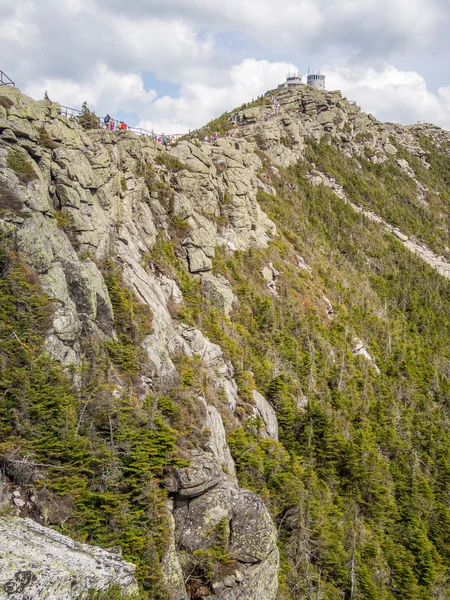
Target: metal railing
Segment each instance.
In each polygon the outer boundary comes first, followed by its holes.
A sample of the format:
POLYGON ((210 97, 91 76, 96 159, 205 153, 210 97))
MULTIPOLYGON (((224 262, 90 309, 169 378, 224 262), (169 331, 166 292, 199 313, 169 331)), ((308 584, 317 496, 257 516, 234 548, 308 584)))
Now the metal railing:
MULTIPOLYGON (((149 131, 143 128, 139 128, 127 126, 126 127, 125 131, 130 131, 138 135, 148 137, 155 141, 159 141, 163 144, 165 140, 169 145, 171 140, 177 140, 185 135, 184 133, 172 134, 157 134, 153 131, 149 131)), ((124 121, 111 118, 110 124, 109 128, 104 121, 104 117, 100 117, 96 116, 99 128, 110 130, 124 131, 117 126, 124 121)), ((80 116, 82 114, 82 110, 61 105, 61 115, 73 120, 80 116)))
POLYGON ((0 86, 15 86, 15 84, 4 72, 0 70, 0 86))
POLYGON ((82 114, 82 111, 78 109, 71 108, 66 106, 60 105, 61 109, 61 115, 67 117, 65 118, 73 119, 82 114))

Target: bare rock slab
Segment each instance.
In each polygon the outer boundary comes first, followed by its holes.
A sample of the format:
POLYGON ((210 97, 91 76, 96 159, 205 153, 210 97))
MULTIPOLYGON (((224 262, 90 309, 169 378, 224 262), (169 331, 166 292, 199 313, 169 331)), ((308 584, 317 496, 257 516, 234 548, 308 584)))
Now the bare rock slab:
POLYGON ((123 592, 130 594, 138 593, 137 581, 134 576, 135 566, 125 561, 117 555, 101 548, 79 543, 49 528, 44 527, 31 520, 17 517, 2 517, 0 521, 0 600, 41 600, 46 598, 53 600, 66 600, 82 598, 91 590, 106 590, 112 585, 119 585, 123 592))

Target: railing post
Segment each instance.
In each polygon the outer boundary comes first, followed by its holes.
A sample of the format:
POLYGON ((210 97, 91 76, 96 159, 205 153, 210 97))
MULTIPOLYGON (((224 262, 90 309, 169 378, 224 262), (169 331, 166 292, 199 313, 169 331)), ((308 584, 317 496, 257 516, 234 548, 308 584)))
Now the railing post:
POLYGON ((2 71, 0 69, 0 86, 6 86, 10 85, 14 87, 15 87, 15 83, 2 71))

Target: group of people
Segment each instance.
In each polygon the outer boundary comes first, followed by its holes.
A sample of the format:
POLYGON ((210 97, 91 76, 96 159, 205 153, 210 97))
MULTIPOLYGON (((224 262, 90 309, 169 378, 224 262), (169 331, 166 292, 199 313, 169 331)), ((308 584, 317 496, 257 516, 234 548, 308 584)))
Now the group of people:
POLYGON ((249 121, 247 117, 244 112, 241 118, 240 114, 237 114, 236 121, 237 125, 240 126, 246 125, 250 122, 249 121))
POLYGON ((271 119, 277 115, 281 107, 276 98, 272 95, 271 94, 270 99, 271 103, 274 110, 270 113, 265 113, 264 117, 264 121, 267 121, 271 119))
POLYGON ((278 112, 276 109, 275 111, 274 111, 270 113, 265 113, 264 116, 264 121, 267 121, 275 117, 278 112))
MULTIPOLYGON (((129 129, 129 126, 124 122, 115 120, 108 114, 104 117, 103 121, 105 128, 112 131, 114 130, 125 131, 129 129)), ((162 135, 158 136, 152 134, 153 139, 159 143, 163 144, 165 146, 169 145, 174 147, 177 143, 175 135, 169 136, 162 135)))
POLYGON ((177 144, 176 136, 172 135, 169 139, 167 136, 161 135, 156 138, 157 143, 161 143, 165 146, 169 145, 174 146, 177 144))
POLYGON ((213 143, 215 142, 222 137, 224 138, 225 139, 234 139, 235 135, 235 131, 226 131, 223 136, 221 134, 219 131, 215 131, 211 136, 206 135, 203 141, 207 143, 213 143))
POLYGON ((208 142, 213 143, 218 140, 221 136, 220 132, 218 130, 209 136, 207 134, 204 138, 204 142, 208 142))
POLYGON ((125 131, 129 128, 128 127, 123 121, 114 121, 108 113, 104 118, 104 124, 106 129, 110 130, 114 130, 116 129, 121 131, 125 131))

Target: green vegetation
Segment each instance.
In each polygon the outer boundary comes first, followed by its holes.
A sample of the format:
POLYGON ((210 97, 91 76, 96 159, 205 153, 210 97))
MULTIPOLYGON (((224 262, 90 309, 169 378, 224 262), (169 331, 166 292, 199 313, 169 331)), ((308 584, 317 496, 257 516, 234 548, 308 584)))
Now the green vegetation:
POLYGON ((224 517, 215 525, 213 533, 216 539, 216 544, 211 548, 207 550, 198 550, 194 551, 194 556, 198 562, 197 570, 193 572, 200 576, 208 581, 212 581, 215 573, 223 565, 233 565, 235 570, 237 564, 230 553, 228 548, 230 532, 228 522, 224 517))
POLYGON ((215 541, 214 545, 207 549, 198 549, 193 552, 193 558, 195 562, 195 567, 188 577, 186 584, 186 588, 191 598, 197 598, 209 593, 210 585, 215 581, 221 581, 228 575, 234 575, 237 569, 239 569, 239 564, 233 557, 229 551, 228 544, 229 546, 230 528, 227 519, 223 518, 218 522, 210 533, 215 541))
POLYGON ((120 586, 116 585, 112 585, 106 590, 99 591, 93 590, 88 593, 88 595, 78 599, 79 600, 137 600, 137 596, 135 595, 124 594, 121 590, 120 586))
POLYGON ((31 162, 24 151, 17 149, 10 149, 7 156, 6 165, 15 172, 20 181, 25 184, 37 179, 37 175, 31 162))
POLYGON ((86 130, 98 129, 100 128, 99 119, 95 113, 95 112, 90 110, 87 106, 87 101, 82 104, 81 114, 75 117, 75 121, 80 125, 86 130))
POLYGON ((143 177, 146 186, 150 195, 151 194, 156 192, 158 195, 158 199, 166 208, 170 215, 173 211, 174 196, 174 192, 168 184, 163 181, 159 181, 157 175, 150 165, 143 162, 138 162, 137 168, 135 173, 137 177, 143 177))
POLYGON ((177 172, 183 170, 187 168, 176 156, 172 155, 167 152, 161 152, 155 157, 155 162, 166 167, 169 171, 173 172, 177 172))
MULTIPOLYGON (((417 201, 418 190, 414 181, 405 174, 393 160, 383 163, 373 163, 366 159, 373 155, 373 151, 366 153, 366 158, 347 158, 338 146, 331 144, 324 138, 320 143, 308 138, 307 161, 313 162, 319 170, 334 178, 342 185, 347 196, 355 203, 374 212, 392 225, 400 228, 402 232, 409 236, 414 236, 419 242, 423 242, 438 253, 444 252, 450 241, 439 206, 425 207, 417 201)), ((411 161, 416 166, 420 163, 420 174, 423 175, 426 169, 418 159, 411 161)), ((450 162, 443 154, 442 162, 450 162)), ((425 180, 431 183, 429 174, 425 180)), ((437 172, 444 171, 438 167, 437 172)))
POLYGON ((228 131, 234 128, 235 124, 230 119, 232 113, 256 106, 272 106, 269 98, 265 96, 260 96, 254 101, 244 104, 230 112, 225 112, 217 118, 210 121, 203 127, 192 134, 192 137, 203 140, 205 136, 210 137, 213 133, 218 132, 222 136, 228 131))
POLYGON ((423 162, 416 157, 411 155, 401 146, 393 141, 399 153, 399 157, 407 160, 414 172, 416 176, 428 189, 425 196, 429 204, 436 210, 438 209, 446 215, 450 210, 450 159, 449 148, 442 148, 440 151, 431 140, 425 136, 421 136, 418 141, 423 150, 426 152, 426 161, 430 166, 428 169, 423 162))
POLYGON ((260 95, 256 100, 252 100, 251 102, 245 103, 235 109, 233 112, 235 112, 247 109, 252 107, 265 106, 271 106, 271 102, 269 97, 264 95, 260 95))
POLYGON ((214 133, 218 131, 222 135, 234 127, 233 123, 230 120, 230 112, 224 112, 221 116, 209 122, 204 127, 199 130, 195 132, 194 136, 198 139, 203 140, 205 136, 209 137, 214 133))
POLYGON ((190 324, 194 324, 197 316, 205 308, 205 303, 202 292, 200 282, 188 272, 185 265, 177 255, 177 250, 172 242, 165 240, 162 234, 160 235, 152 250, 151 254, 147 258, 147 262, 157 271, 175 279, 180 287, 185 303, 177 309, 177 315, 180 320, 190 324))
POLYGON ((234 315, 234 327, 225 326, 221 338, 238 339, 237 345, 224 344, 233 359, 252 372, 258 386, 275 407, 282 427, 280 443, 255 438, 252 423, 231 433, 229 441, 238 465, 242 484, 258 492, 266 501, 280 526, 285 574, 282 581, 283 598, 300 598, 320 595, 325 598, 432 598, 444 585, 450 554, 445 538, 450 516, 445 498, 450 455, 446 439, 447 401, 450 385, 447 375, 450 285, 376 226, 360 217, 325 187, 314 188, 305 181, 306 164, 283 173, 280 179, 271 178, 277 189, 277 198, 261 193, 259 198, 265 210, 277 222, 282 238, 271 245, 270 259, 282 273, 277 284, 279 295, 275 302, 264 289, 259 275, 263 258, 254 252, 216 258, 216 270, 231 279, 239 297, 239 313, 234 315), (382 371, 378 376, 369 363, 351 354, 352 332, 364 339, 382 371), (295 269, 293 251, 300 253, 314 269, 315 277, 295 269), (324 317, 323 293, 332 299, 336 316, 332 324, 324 317), (305 409, 296 410, 296 400, 305 393, 309 401, 305 409))
POLYGON ((65 212, 61 210, 56 210, 52 213, 55 220, 56 218, 57 226, 63 231, 67 232, 71 229, 72 225, 72 221, 70 217, 70 213, 65 212))
MULTIPOLYGON (((195 324, 222 348, 234 365, 241 401, 237 412, 251 415, 251 390, 256 386, 276 408, 280 427, 280 442, 256 437, 261 423, 251 418, 229 433, 229 441, 242 485, 262 495, 279 528, 283 570, 279 598, 297 600, 307 597, 391 600, 407 598, 426 600, 450 593, 446 578, 450 562, 450 512, 448 508, 450 453, 447 441, 449 382, 450 284, 377 225, 362 218, 325 186, 314 187, 307 182, 307 162, 275 175, 268 168, 260 175, 278 191, 275 197, 259 191, 259 202, 278 226, 279 236, 268 249, 231 253, 217 248, 213 271, 227 277, 239 299, 231 320, 225 319, 202 296, 197 283, 177 257, 177 248, 160 238, 150 259, 160 270, 175 278, 185 294, 185 305, 176 313, 182 321, 195 324), (369 362, 351 352, 354 335, 363 339, 381 371, 379 375, 369 362), (260 272, 270 260, 279 272, 275 299, 260 272), (333 302, 335 321, 328 320, 323 294, 333 302), (297 268, 297 253, 313 268, 313 274, 297 268), (306 396, 308 403, 299 409, 299 399, 306 396)), ((310 144, 316 165, 343 183, 351 200, 398 222, 402 229, 418 227, 420 210, 410 199, 411 185, 393 163, 379 166, 361 161, 362 169, 325 145, 310 144)), ((203 578, 208 579, 221 554, 212 549, 198 557, 203 578)), ((440 248, 433 217, 420 221, 420 238, 440 248)), ((182 381, 191 386, 194 371, 183 369, 182 381)))
POLYGON ((52 216, 55 218, 58 228, 65 232, 71 243, 74 248, 78 251, 80 244, 76 234, 76 229, 73 214, 65 210, 61 209, 52 211, 52 216))
POLYGON ((146 335, 150 335, 152 328, 152 316, 150 308, 146 305, 140 303, 122 282, 120 273, 112 261, 108 260, 104 265, 103 272, 104 279, 107 286, 114 312, 115 320, 115 328, 118 334, 118 341, 107 341, 106 346, 112 362, 125 374, 132 376, 138 374, 141 362, 145 361, 145 354, 139 345, 146 335))
MULTIPOLYGON (((183 463, 175 455, 176 431, 167 424, 164 413, 150 396, 138 401, 129 385, 121 390, 110 376, 111 364, 107 354, 94 339, 86 341, 86 362, 81 371, 81 388, 77 393, 60 365, 50 360, 43 352, 44 336, 50 325, 52 304, 42 291, 37 278, 12 250, 12 243, 3 238, 0 242, 0 462, 3 471, 16 483, 31 486, 47 512, 50 524, 57 525, 64 520, 64 533, 105 547, 121 545, 125 558, 137 564, 137 574, 142 586, 141 598, 163 597, 158 563, 166 544, 167 530, 165 523, 165 493, 159 484, 164 467, 183 463)), ((151 314, 121 285, 120 276, 112 263, 106 263, 105 272, 115 311, 116 326, 122 348, 130 349, 130 339, 137 343, 151 329, 151 314)), ((125 378, 130 375, 129 362, 117 360, 125 378)))
POLYGON ((49 133, 45 128, 46 127, 39 127, 38 129, 40 136, 39 142, 41 146, 42 146, 49 149, 54 149, 56 148, 60 145, 52 139, 49 133))

